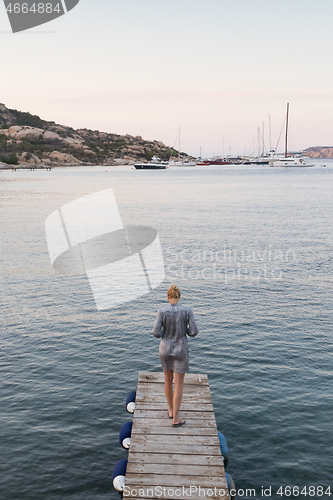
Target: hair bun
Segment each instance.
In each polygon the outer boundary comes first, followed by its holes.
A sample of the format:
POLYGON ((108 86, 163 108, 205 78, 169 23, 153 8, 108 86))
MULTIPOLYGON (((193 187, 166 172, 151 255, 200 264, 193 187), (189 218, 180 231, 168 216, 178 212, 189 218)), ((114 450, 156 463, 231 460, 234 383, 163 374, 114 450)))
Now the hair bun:
POLYGON ((174 284, 172 284, 167 293, 167 294, 169 298, 180 299, 181 295, 181 292, 179 288, 174 284))

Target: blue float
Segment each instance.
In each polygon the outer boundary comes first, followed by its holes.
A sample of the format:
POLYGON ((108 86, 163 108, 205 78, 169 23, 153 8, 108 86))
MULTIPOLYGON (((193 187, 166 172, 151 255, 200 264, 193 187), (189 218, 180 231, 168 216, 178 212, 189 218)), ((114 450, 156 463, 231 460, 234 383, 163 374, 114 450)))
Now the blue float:
POLYGON ((126 401, 126 408, 129 413, 133 414, 134 412, 135 407, 136 391, 131 391, 128 395, 126 401))
POLYGON ((124 488, 127 464, 127 459, 123 459, 119 461, 118 461, 115 466, 113 470, 112 476, 112 480, 113 486, 118 492, 122 492, 124 488))
POLYGON ((122 426, 119 433, 119 442, 123 448, 128 449, 130 448, 131 438, 132 426, 132 422, 127 422, 122 425, 122 426))
POLYGON ((222 455, 224 459, 224 467, 227 467, 228 463, 228 448, 226 440, 224 436, 221 432, 218 431, 218 435, 221 452, 222 455))
POLYGON ((236 491, 235 484, 231 476, 226 472, 225 471, 226 479, 227 479, 227 483, 230 495, 229 495, 231 500, 234 500, 236 496, 236 491), (231 489, 233 494, 230 493, 231 489))

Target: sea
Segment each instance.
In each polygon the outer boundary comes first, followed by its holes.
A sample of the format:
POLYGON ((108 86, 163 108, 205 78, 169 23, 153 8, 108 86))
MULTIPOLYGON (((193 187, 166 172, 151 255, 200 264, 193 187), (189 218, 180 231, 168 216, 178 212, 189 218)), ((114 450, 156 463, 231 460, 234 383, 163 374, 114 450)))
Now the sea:
POLYGON ((190 340, 190 372, 208 374, 217 425, 226 438, 229 449, 228 472, 235 482, 238 498, 329 498, 333 493, 333 345, 332 322, 333 298, 333 160, 316 160, 313 168, 271 168, 267 166, 179 167, 156 171, 137 171, 131 167, 72 167, 37 170, 0 171, 1 213, 1 329, 0 500, 118 500, 121 496, 113 489, 111 477, 115 462, 128 456, 117 440, 121 425, 132 418, 125 410, 126 395, 136 388, 139 371, 161 371, 158 352, 159 342, 151 333, 158 308, 166 304, 166 291, 173 282, 182 290, 182 303, 193 308, 200 334, 190 340), (123 223, 127 226, 149 226, 157 230, 163 251, 165 270, 165 280, 150 293, 106 310, 98 311, 86 276, 79 274, 64 275, 54 271, 49 256, 45 233, 45 221, 52 212, 73 200, 112 188, 123 223))

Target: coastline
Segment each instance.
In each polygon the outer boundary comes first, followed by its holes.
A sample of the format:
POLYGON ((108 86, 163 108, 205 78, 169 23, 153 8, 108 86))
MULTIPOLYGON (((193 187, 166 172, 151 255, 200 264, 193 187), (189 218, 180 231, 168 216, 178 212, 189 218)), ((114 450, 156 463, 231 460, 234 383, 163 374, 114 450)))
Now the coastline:
POLYGON ((10 165, 0 164, 0 170, 4 171, 11 170, 9 171, 24 170, 52 170, 56 168, 62 168, 95 167, 107 167, 107 168, 123 166, 130 166, 132 164, 120 163, 118 164, 110 165, 88 164, 57 164, 53 165, 35 164, 30 164, 10 165))
MULTIPOLYGON (((101 167, 105 168, 122 167, 133 167, 134 162, 128 162, 125 160, 120 162, 120 158, 118 161, 112 164, 106 164, 84 163, 79 164, 75 163, 70 164, 66 163, 46 164, 41 163, 39 164, 33 163, 29 163, 14 165, 6 164, 0 161, 0 171, 35 170, 52 170, 56 168, 67 168, 90 167, 101 167)), ((210 167, 219 168, 224 168, 223 169, 232 167, 239 168, 243 166, 249 167, 251 168, 260 166, 262 168, 268 165, 262 165, 254 164, 252 165, 240 163, 241 164, 229 164, 222 167, 220 166, 210 165, 210 167)), ((333 158, 315 158, 313 159, 317 166, 326 167, 325 163, 333 163, 333 158), (319 165, 321 161, 324 165, 319 165)), ((181 166, 182 170, 185 168, 181 166)))

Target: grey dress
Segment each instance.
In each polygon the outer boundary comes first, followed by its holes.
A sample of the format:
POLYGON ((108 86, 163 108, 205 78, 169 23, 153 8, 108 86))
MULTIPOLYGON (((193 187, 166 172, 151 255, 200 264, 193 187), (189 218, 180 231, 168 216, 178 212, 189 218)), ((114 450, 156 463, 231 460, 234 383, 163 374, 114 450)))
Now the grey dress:
POLYGON ((167 371, 172 370, 176 373, 185 373, 189 371, 189 352, 188 348, 187 335, 194 337, 198 334, 198 329, 195 320, 193 312, 191 308, 178 303, 176 304, 169 304, 158 311, 153 330, 154 336, 161 339, 159 350, 160 358, 163 370, 167 371))

